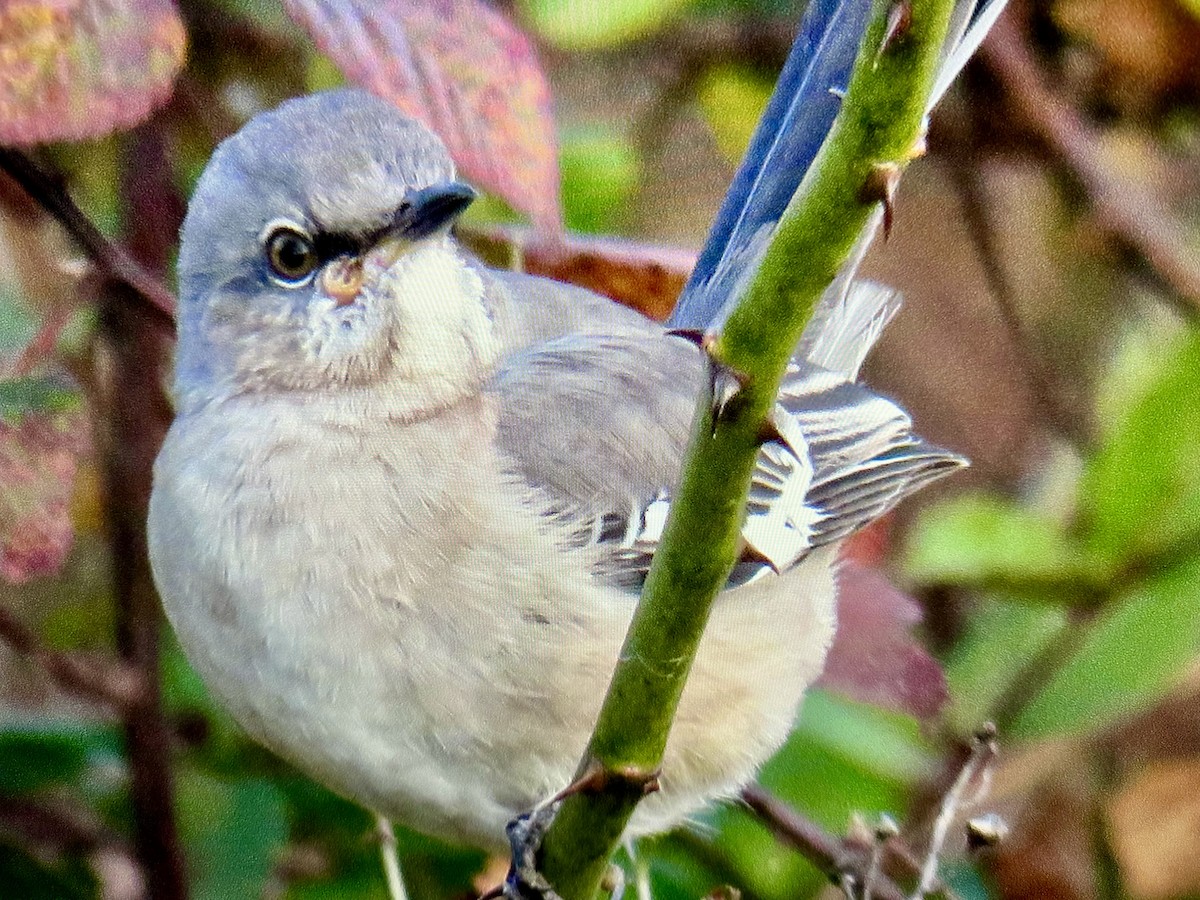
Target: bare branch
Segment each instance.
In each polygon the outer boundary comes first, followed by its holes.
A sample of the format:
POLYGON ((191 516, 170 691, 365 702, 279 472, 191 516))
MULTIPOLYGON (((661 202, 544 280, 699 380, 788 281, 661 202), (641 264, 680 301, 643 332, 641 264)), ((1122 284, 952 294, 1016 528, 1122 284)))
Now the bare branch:
POLYGON ((918 885, 912 896, 912 900, 919 900, 933 890, 936 882, 940 856, 952 823, 963 807, 976 802, 986 793, 990 782, 991 766, 997 755, 996 726, 988 722, 974 735, 971 753, 956 778, 950 790, 944 795, 934 826, 925 860, 922 865, 918 885))
POLYGON ((108 705, 118 711, 126 711, 141 702, 145 694, 143 682, 136 670, 116 660, 55 651, 44 646, 32 630, 15 618, 7 608, 0 606, 0 639, 18 653, 29 658, 58 685, 72 694, 108 705))
POLYGON ((1047 422, 1060 434, 1077 447, 1088 448, 1094 440, 1084 413, 1065 401, 1059 372, 1035 349, 1018 310, 1013 286, 1003 262, 976 158, 970 151, 967 137, 957 128, 941 127, 936 136, 951 143, 939 157, 945 163, 953 186, 958 193, 965 223, 976 249, 990 293, 1013 348, 1021 360, 1021 368, 1027 379, 1031 396, 1040 407, 1047 422))
MULTIPOLYGON (((828 876, 832 883, 843 884, 845 874, 855 875, 864 865, 863 848, 857 847, 830 834, 758 785, 750 785, 742 791, 742 800, 782 839, 828 876)), ((906 900, 904 892, 892 881, 877 872, 871 879, 872 896, 877 900, 906 900)), ((866 879, 855 877, 855 883, 861 883, 866 879)))
MULTIPOLYGON (((162 381, 166 336, 154 323, 162 318, 144 303, 130 302, 134 289, 112 279, 103 284, 98 297, 100 346, 113 365, 101 368, 101 394, 91 406, 97 418, 95 430, 104 472, 106 517, 116 603, 116 640, 120 654, 144 679, 147 700, 126 713, 123 724, 129 769, 135 850, 151 895, 158 900, 185 900, 188 894, 183 855, 174 812, 171 752, 172 735, 161 704, 160 643, 163 620, 151 577, 146 538, 146 521, 153 463, 172 415, 162 381)), ((140 255, 141 265, 164 268, 183 207, 174 195, 162 132, 152 122, 131 132, 124 149, 121 187, 131 248, 140 255)))
POLYGON ((1155 212, 1162 206, 1138 184, 1116 175, 1101 152, 1098 136, 1069 103, 1051 88, 1011 17, 1001 17, 980 52, 1007 91, 1010 102, 1045 143, 1065 163, 1087 191, 1105 229, 1120 242, 1136 250, 1178 295, 1180 309, 1192 319, 1200 314, 1200 272, 1195 253, 1186 245, 1178 228, 1155 212))
POLYGON ((99 267, 110 277, 129 287, 133 298, 149 312, 155 324, 173 334, 175 301, 172 294, 159 279, 153 276, 125 250, 105 237, 63 188, 59 181, 43 170, 21 151, 0 147, 0 170, 6 173, 34 200, 65 228, 99 267))

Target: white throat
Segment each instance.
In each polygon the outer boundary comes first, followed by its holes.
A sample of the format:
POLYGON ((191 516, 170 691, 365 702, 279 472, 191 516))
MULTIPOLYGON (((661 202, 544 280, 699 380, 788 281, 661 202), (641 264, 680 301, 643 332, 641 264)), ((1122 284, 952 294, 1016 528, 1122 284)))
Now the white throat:
POLYGON ((389 309, 394 317, 390 331, 392 343, 389 382, 406 395, 414 411, 430 412, 477 393, 496 365, 501 349, 484 297, 485 287, 480 275, 468 265, 452 240, 447 236, 413 248, 387 270, 369 281, 365 302, 389 309))

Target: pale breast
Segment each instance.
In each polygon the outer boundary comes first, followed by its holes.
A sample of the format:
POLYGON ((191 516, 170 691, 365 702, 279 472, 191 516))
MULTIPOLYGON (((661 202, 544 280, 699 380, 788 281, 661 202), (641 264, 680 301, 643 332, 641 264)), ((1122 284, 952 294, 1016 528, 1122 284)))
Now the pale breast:
POLYGON ((630 612, 592 581, 585 557, 561 552, 551 525, 536 514, 520 486, 501 476, 488 454, 489 412, 481 399, 478 404, 390 434, 386 417, 367 431, 281 403, 229 405, 183 418, 173 427, 158 462, 150 517, 151 554, 164 605, 191 661, 239 721, 255 736, 338 789, 417 826, 457 839, 502 839, 504 819, 563 782, 579 757, 630 612))
MULTIPOLYGON (((491 411, 483 399, 423 423, 390 424, 386 416, 341 404, 329 415, 276 398, 269 404, 229 404, 184 417, 172 428, 157 465, 150 521, 151 559, 166 611, 189 657, 214 692, 250 733, 333 788, 422 831, 500 849, 505 821, 566 785, 586 745, 633 610, 633 598, 593 578, 587 552, 565 548, 528 487, 505 475, 490 450, 491 411)), ((734 790, 784 738, 803 690, 818 671, 832 632, 832 583, 824 555, 819 566, 720 598, 669 743, 663 793, 642 806, 632 826, 635 834, 667 827, 711 798, 734 790)))

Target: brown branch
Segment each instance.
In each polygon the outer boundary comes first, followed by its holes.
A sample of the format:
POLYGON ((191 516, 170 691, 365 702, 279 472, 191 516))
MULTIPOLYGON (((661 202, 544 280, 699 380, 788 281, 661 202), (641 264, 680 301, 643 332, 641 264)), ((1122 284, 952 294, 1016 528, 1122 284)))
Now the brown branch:
POLYGON ((20 654, 29 658, 58 685, 72 694, 108 705, 118 711, 125 711, 137 705, 144 698, 144 685, 136 670, 117 661, 51 650, 43 645, 33 631, 15 618, 7 608, 0 606, 0 640, 20 654))
MULTIPOLYGON (((865 872, 869 847, 861 847, 833 836, 761 787, 753 784, 743 790, 741 797, 751 810, 763 820, 779 838, 795 849, 836 884, 841 884, 846 873, 859 874, 865 872)), ((874 879, 873 896, 880 900, 906 900, 904 892, 892 881, 881 875, 874 879)))
MULTIPOLYGON (((861 885, 868 866, 873 844, 865 839, 839 838, 831 834, 759 785, 753 783, 742 790, 741 799, 781 839, 797 851, 836 884, 842 884, 846 875, 853 876, 861 885)), ((923 863, 899 838, 891 838, 883 845, 884 869, 899 871, 914 878, 920 875, 923 863)), ((872 896, 877 900, 908 900, 907 896, 894 880, 877 873, 872 880, 872 896)), ((934 893, 951 898, 955 896, 941 880, 935 880, 930 889, 934 893)))
POLYGON ((1192 319, 1200 314, 1200 271, 1195 254, 1185 243, 1178 228, 1155 213, 1161 205, 1141 186, 1112 172, 1101 149, 1099 135, 1064 98, 1055 92, 1032 55, 1011 15, 1000 18, 982 47, 982 56, 1006 91, 1010 103, 1045 144, 1060 159, 1083 186, 1100 219, 1101 226, 1116 240, 1137 252, 1177 295, 1178 307, 1192 319))
POLYGON ((59 181, 18 150, 0 147, 0 170, 7 174, 35 201, 65 228, 106 275, 130 288, 130 297, 147 311, 155 325, 173 334, 175 301, 172 293, 125 250, 105 237, 63 188, 59 181))
POLYGON ((87 852, 102 846, 123 847, 121 837, 107 830, 90 815, 86 815, 52 798, 40 798, 36 801, 18 797, 0 797, 0 829, 16 833, 32 843, 52 846, 63 852, 81 851, 87 852))
MULTIPOLYGON (((960 127, 937 127, 936 141, 944 145, 939 157, 946 165, 952 184, 959 196, 965 223, 981 264, 988 287, 1012 346, 1021 361, 1021 367, 1027 379, 1030 394, 1051 426, 1078 448, 1088 448, 1093 442, 1093 436, 1081 413, 1064 400, 1058 373, 1035 348, 1027 333, 1018 310, 1013 287, 1003 263, 975 155, 971 153, 970 141, 960 127)), ((975 119, 975 106, 969 114, 975 119)))
MULTIPOLYGON (((145 528, 153 464, 172 414, 164 393, 161 374, 166 352, 166 338, 149 306, 131 301, 133 289, 113 279, 101 286, 99 297, 99 338, 112 364, 101 368, 100 395, 93 405, 97 418, 95 431, 103 464, 107 526, 116 601, 116 641, 121 657, 141 674, 146 686, 146 700, 124 716, 125 750, 129 766, 134 845, 151 896, 158 900, 185 900, 188 894, 183 855, 174 813, 171 749, 172 735, 161 704, 160 639, 163 621, 151 577, 145 528)), ((127 242, 143 266, 163 270, 183 210, 170 185, 170 168, 161 131, 153 120, 130 134, 123 148, 120 191, 124 206, 127 242)))
POLYGON ((109 829, 91 811, 79 808, 52 795, 35 800, 19 797, 0 797, 0 834, 26 847, 32 855, 39 857, 80 854, 86 856, 93 874, 98 882, 98 896, 146 898, 139 867, 125 838, 109 829))

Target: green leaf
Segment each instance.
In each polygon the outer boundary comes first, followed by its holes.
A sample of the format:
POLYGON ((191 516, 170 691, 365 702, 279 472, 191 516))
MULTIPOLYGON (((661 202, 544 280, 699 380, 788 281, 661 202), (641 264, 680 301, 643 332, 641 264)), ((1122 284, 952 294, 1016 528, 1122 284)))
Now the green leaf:
MULTIPOLYGON (((795 731, 782 750, 764 767, 761 777, 763 784, 799 801, 794 792, 796 778, 807 779, 809 754, 820 748, 852 770, 878 783, 907 788, 934 774, 934 754, 928 742, 921 736, 919 722, 915 718, 846 699, 818 688, 808 693, 795 731)), ((837 812, 832 819, 823 815, 810 803, 804 807, 830 826, 842 827, 843 798, 829 797, 830 791, 822 789, 812 794, 811 801, 834 801, 837 812)))
POLYGON ((748 146, 759 118, 766 108, 772 89, 772 81, 763 77, 748 67, 728 64, 711 67, 704 75, 698 87, 697 96, 703 116, 723 156, 732 163, 738 162, 748 146))
POLYGON ((564 213, 568 228, 579 232, 608 233, 619 230, 626 216, 630 201, 641 180, 641 161, 636 149, 629 139, 615 130, 599 127, 571 129, 564 134, 561 153, 564 213))
POLYGON ((563 49, 586 50, 616 45, 645 37, 672 23, 694 0, 576 0, 518 0, 518 7, 525 22, 545 41, 563 49))
POLYGON ((89 765, 101 761, 112 761, 118 758, 115 734, 108 727, 87 725, 76 721, 23 719, 0 723, 0 794, 14 795, 29 793, 54 785, 74 782, 82 776, 89 765))
POLYGON ((1196 540, 1200 535, 1200 403, 1200 329, 1189 332, 1164 359, 1161 372, 1088 465, 1081 483, 1081 513, 1092 549, 1115 561, 1144 559, 1196 540))
POLYGON ((1150 703, 1175 683, 1186 666, 1193 661, 1200 649, 1200 558, 1194 558, 1138 585, 1097 618, 1070 657, 1036 698, 1018 716, 1011 731, 1020 738, 1035 738, 1102 728, 1150 703))
MULTIPOLYGON (((917 720, 814 690, 808 695, 797 728, 779 753, 763 769, 760 780, 764 786, 834 833, 843 833, 854 815, 873 817, 885 811, 900 818, 907 807, 913 787, 933 773, 933 751, 921 737, 917 720)), ((738 806, 732 806, 718 810, 710 819, 720 831, 714 849, 719 855, 722 870, 750 893, 765 900, 792 900, 799 896, 811 896, 825 881, 824 875, 794 851, 779 843, 765 826, 738 806)))
POLYGON ((1098 584, 1108 578, 1106 568, 1057 525, 1001 498, 982 494, 967 494, 927 509, 914 527, 909 541, 903 566, 907 577, 922 583, 948 583, 968 585, 1049 583, 1060 584, 1082 581, 1098 584))
POLYGON ((92 900, 100 895, 94 876, 79 858, 53 863, 38 859, 16 848, 0 842, 0 889, 4 898, 27 898, 31 900, 92 900))
POLYGON ((951 699, 946 715, 948 726, 960 735, 970 734, 982 723, 995 717, 996 706, 1022 672, 1049 644, 1067 624, 1067 615, 1061 607, 1030 603, 997 601, 989 603, 971 622, 966 632, 953 649, 945 668, 951 699))
POLYGON ((235 897, 256 897, 261 895, 277 855, 287 840, 287 819, 283 794, 268 781, 245 779, 229 782, 207 776, 194 769, 184 769, 178 778, 177 803, 181 833, 187 850, 194 900, 224 900, 235 897))

